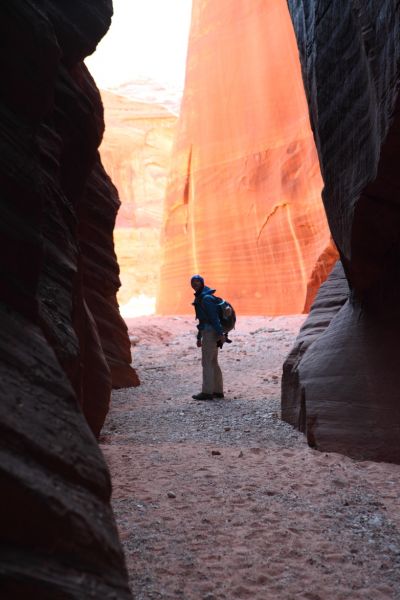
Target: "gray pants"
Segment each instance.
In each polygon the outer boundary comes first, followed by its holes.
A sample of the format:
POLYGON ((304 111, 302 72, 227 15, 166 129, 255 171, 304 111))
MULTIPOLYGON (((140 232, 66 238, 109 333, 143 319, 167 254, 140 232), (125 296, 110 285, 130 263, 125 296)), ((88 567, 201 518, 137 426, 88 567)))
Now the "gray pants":
POLYGON ((209 329, 202 331, 202 361, 203 375, 202 392, 208 394, 219 393, 223 393, 223 382, 222 373, 218 363, 218 353, 217 340, 218 336, 214 330, 209 329))

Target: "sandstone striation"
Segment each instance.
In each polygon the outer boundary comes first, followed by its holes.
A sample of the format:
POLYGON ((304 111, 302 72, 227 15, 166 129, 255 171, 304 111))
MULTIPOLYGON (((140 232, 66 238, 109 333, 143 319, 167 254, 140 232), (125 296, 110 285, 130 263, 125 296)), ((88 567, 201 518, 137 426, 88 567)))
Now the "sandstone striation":
MULTIPOLYGON (((230 299, 241 314, 281 314, 303 312, 310 291, 317 288, 309 283, 317 262, 329 244, 330 236, 320 196, 322 184, 317 156, 310 126, 295 39, 285 0, 247 3, 239 0, 195 1, 193 7, 185 88, 175 145, 170 179, 167 194, 163 240, 163 259, 157 309, 164 314, 190 311, 191 294, 188 277, 195 272, 201 272, 209 284, 217 287, 217 293, 230 299)), ((331 269, 337 258, 335 253, 326 271, 331 269)))
POLYGON ((108 407, 113 374, 120 383, 120 369, 133 383, 138 380, 128 364, 126 327, 119 320, 115 293, 118 286, 118 268, 112 248, 112 228, 119 202, 99 162, 97 151, 104 127, 99 92, 82 61, 108 29, 112 12, 111 1, 77 3, 17 0, 0 6, 0 21, 2 86, 0 100, 0 158, 1 210, 0 365, 2 388, 0 407, 0 478, 2 495, 0 561, 0 596, 8 599, 31 598, 130 598, 125 565, 109 503, 111 491, 109 475, 93 434, 98 435, 108 407), (115 337, 125 342, 122 353, 101 322, 115 323, 115 337))
MULTIPOLYGON (((133 297, 143 294, 152 297, 156 296, 158 281, 161 250, 160 241, 165 193, 170 163, 173 139, 177 117, 161 104, 150 101, 136 101, 124 95, 145 91, 132 84, 124 86, 115 92, 101 91, 105 112, 106 129, 100 150, 106 170, 111 176, 118 189, 121 203, 114 232, 115 248, 121 271, 120 275, 122 286, 117 296, 121 304, 125 304, 133 297)), ((141 86, 151 92, 151 81, 141 86)))
POLYGON ((131 357, 130 344, 125 323, 119 313, 116 295, 120 287, 119 271, 114 246, 113 234, 117 212, 120 205, 117 191, 101 162, 98 155, 87 182, 85 192, 79 206, 79 240, 82 256, 84 294, 86 302, 94 318, 100 339, 101 347, 111 373, 112 388, 136 386, 140 383, 134 370, 130 367, 131 357))
POLYGON ((310 442, 319 449, 342 452, 358 458, 400 462, 400 409, 398 398, 400 382, 398 341, 400 334, 400 285, 398 276, 400 252, 400 207, 399 203, 400 173, 397 165, 400 147, 400 100, 398 94, 400 75, 400 6, 390 1, 347 2, 340 12, 328 1, 303 0, 289 3, 298 42, 311 118, 324 181, 323 200, 333 238, 339 251, 350 289, 349 298, 322 333, 312 343, 296 366, 295 397, 301 388, 303 403, 294 408, 290 381, 293 375, 286 364, 281 412, 295 426, 301 422, 310 442))
POLYGON ((349 287, 341 262, 337 261, 327 280, 320 287, 316 297, 311 307, 311 311, 307 319, 301 328, 295 343, 283 366, 282 389, 282 397, 285 401, 282 405, 282 419, 295 425, 306 434, 306 426, 305 399, 299 376, 299 366, 304 355, 313 342, 323 333, 330 323, 334 316, 348 299, 349 295, 349 287))

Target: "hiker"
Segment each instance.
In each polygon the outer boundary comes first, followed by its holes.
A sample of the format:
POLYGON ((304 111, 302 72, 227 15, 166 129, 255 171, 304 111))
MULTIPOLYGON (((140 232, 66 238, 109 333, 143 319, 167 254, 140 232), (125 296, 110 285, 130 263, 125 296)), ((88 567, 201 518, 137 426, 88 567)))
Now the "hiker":
POLYGON ((195 298, 193 303, 198 321, 197 347, 201 347, 202 351, 202 367, 203 371, 202 386, 202 391, 191 397, 196 400, 211 400, 215 398, 224 398, 222 373, 218 361, 218 348, 221 348, 226 339, 218 313, 217 306, 213 299, 212 295, 216 290, 204 285, 204 279, 199 275, 193 275, 191 279, 191 286, 195 291, 195 298))

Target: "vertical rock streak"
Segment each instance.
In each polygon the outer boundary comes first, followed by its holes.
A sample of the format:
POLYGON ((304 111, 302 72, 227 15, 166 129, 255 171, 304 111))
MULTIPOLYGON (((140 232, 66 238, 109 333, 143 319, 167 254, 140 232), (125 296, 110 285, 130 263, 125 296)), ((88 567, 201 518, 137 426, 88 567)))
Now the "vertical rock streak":
POLYGON ((191 251, 193 262, 193 273, 198 273, 199 269, 197 249, 196 240, 196 221, 195 217, 196 211, 196 202, 195 184, 190 173, 189 174, 189 181, 190 201, 188 204, 188 208, 190 219, 190 230, 192 253, 191 251))
POLYGON ((296 234, 295 228, 294 228, 291 216, 291 210, 289 205, 286 205, 287 217, 288 219, 289 229, 292 236, 299 264, 299 269, 301 276, 301 280, 303 291, 307 289, 307 280, 306 267, 303 259, 300 241, 299 240, 296 234))

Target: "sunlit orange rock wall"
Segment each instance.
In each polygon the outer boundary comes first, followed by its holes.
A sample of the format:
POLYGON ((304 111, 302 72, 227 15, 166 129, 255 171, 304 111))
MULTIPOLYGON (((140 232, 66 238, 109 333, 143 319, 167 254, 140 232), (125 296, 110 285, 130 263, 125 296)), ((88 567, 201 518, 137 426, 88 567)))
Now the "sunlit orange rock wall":
POLYGON ((106 129, 100 150, 103 162, 118 190, 121 203, 114 231, 114 242, 120 268, 121 288, 118 295, 119 304, 125 304, 131 297, 144 293, 149 296, 155 296, 159 273, 160 255, 160 234, 162 225, 163 207, 174 134, 177 117, 160 105, 135 101, 110 92, 102 91, 102 96, 105 112, 106 129))
POLYGON ((318 161, 310 127, 294 34, 285 0, 218 0, 194 0, 188 55, 186 82, 166 203, 163 246, 164 251, 157 310, 162 313, 177 313, 191 311, 190 274, 201 271, 209 285, 216 286, 218 294, 229 297, 241 314, 301 313, 315 293, 315 267, 321 256, 330 257, 325 269, 327 275, 336 259, 336 253, 329 253, 330 238, 320 197, 322 185, 318 161))

